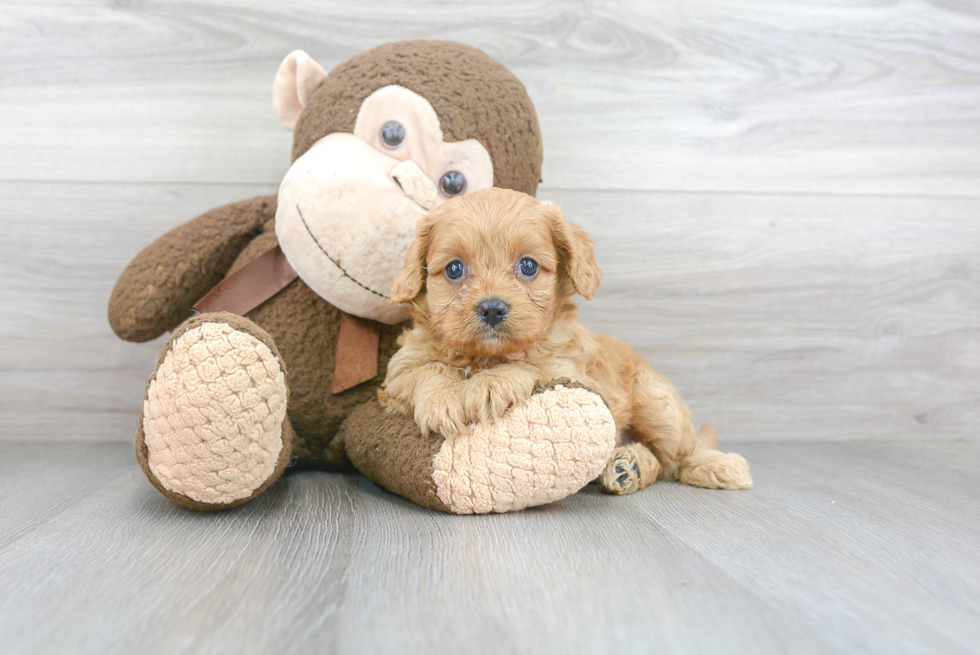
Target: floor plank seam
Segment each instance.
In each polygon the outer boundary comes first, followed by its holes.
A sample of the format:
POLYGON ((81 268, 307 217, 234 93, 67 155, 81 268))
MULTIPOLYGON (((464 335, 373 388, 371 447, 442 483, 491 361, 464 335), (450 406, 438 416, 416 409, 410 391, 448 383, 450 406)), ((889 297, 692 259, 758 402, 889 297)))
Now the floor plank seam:
MULTIPOLYGON (((668 195, 691 195, 823 198, 875 199, 879 198, 920 200, 980 200, 980 194, 952 193, 907 193, 864 191, 847 192, 837 191, 809 191, 801 189, 779 190, 751 189, 722 189, 635 187, 613 187, 553 186, 541 185, 536 193, 539 197, 551 192, 562 193, 602 193, 668 195)), ((57 184, 78 185, 180 187, 227 187, 231 188, 262 187, 278 188, 281 182, 273 180, 246 181, 210 180, 106 180, 27 178, 0 178, 0 184, 29 184, 48 185, 57 184)))
POLYGON ((98 485, 79 495, 72 496, 70 500, 57 504, 55 510, 38 521, 31 524, 29 528, 22 530, 11 538, 0 534, 0 554, 37 530, 44 527, 81 502, 105 488, 125 477, 136 475, 138 468, 134 466, 129 469, 107 478, 98 485))

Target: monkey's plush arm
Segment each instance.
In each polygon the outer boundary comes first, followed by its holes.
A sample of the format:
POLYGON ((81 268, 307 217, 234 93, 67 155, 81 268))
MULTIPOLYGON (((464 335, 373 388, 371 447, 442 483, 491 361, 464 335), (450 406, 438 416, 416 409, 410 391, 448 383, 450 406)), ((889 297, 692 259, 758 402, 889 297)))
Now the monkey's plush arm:
POLYGON ((611 414, 600 396, 569 380, 556 380, 536 386, 528 399, 511 408, 495 421, 475 423, 451 438, 432 431, 420 434, 418 426, 411 417, 385 411, 376 400, 357 406, 343 424, 337 436, 354 466, 376 483, 419 504, 439 511, 466 514, 511 511, 555 501, 576 491, 600 475, 616 443, 616 426, 611 414))
POLYGON ((135 342, 148 341, 174 328, 191 315, 193 305, 221 280, 244 247, 261 232, 263 225, 274 218, 276 210, 276 195, 270 195, 237 202, 214 209, 175 228, 159 238, 137 255, 124 271, 116 284, 110 299, 108 313, 112 329, 122 339, 135 342))

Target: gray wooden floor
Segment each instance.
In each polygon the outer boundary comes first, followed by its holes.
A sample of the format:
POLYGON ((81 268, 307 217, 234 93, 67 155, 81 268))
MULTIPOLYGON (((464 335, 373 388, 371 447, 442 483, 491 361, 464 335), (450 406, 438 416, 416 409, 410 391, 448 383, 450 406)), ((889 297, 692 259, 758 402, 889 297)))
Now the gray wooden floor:
POLYGON ((430 512, 384 492, 360 476, 310 472, 291 474, 256 502, 226 513, 200 514, 175 507, 148 484, 124 444, 0 442, 0 653, 461 653, 976 653, 980 637, 980 445, 965 443, 862 443, 745 443, 738 448, 753 464, 757 487, 743 492, 712 492, 661 482, 627 499, 604 496, 593 487, 553 505, 510 515, 459 517, 430 512))

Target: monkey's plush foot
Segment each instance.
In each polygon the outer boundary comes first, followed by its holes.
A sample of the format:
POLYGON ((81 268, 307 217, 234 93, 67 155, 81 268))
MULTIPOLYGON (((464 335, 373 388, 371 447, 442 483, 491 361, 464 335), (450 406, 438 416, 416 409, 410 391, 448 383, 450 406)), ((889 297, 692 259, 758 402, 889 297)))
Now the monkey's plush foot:
POLYGON ((661 465, 654 455, 644 446, 638 443, 634 443, 623 447, 616 448, 599 477, 598 482, 603 492, 619 495, 630 495, 656 481, 661 471, 661 465))
POLYGON ((566 380, 539 386, 527 401, 512 408, 494 422, 477 424, 453 438, 447 438, 435 454, 431 476, 437 496, 447 511, 460 514, 514 511, 555 501, 574 493, 593 480, 603 468, 615 444, 616 430, 612 416, 602 399, 594 392, 566 380))
POLYGON ((559 500, 583 488, 601 472, 615 446, 616 430, 613 417, 600 395, 564 378, 537 386, 529 399, 513 407, 496 421, 474 425, 449 438, 433 431, 422 435, 412 417, 386 412, 379 402, 368 402, 354 409, 337 436, 354 466, 374 482, 421 505, 443 512, 465 514, 514 511, 559 500))
POLYGON ((292 431, 286 418, 287 392, 282 368, 270 336, 246 319, 229 314, 207 314, 188 320, 169 341, 148 386, 136 442, 137 458, 150 480, 165 495, 181 505, 202 510, 222 509, 238 505, 256 496, 278 478, 288 461, 292 431))

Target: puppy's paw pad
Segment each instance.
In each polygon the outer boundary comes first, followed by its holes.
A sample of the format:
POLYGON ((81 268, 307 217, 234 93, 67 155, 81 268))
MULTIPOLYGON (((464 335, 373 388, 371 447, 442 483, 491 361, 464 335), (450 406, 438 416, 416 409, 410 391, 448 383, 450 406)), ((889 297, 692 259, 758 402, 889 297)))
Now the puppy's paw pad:
POLYGON ((630 449, 620 448, 615 450, 598 479, 599 485, 604 492, 619 495, 626 495, 634 493, 640 488, 640 472, 639 463, 634 453, 630 449))

